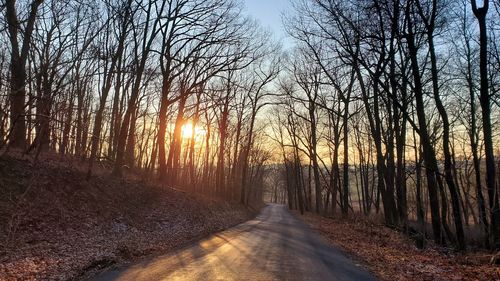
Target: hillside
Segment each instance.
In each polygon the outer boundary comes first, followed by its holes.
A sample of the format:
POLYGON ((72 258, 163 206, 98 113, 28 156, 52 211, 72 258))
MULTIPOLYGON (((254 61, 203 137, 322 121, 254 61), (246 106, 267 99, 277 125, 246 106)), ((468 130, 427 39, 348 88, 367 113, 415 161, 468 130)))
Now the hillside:
POLYGON ((115 264, 131 261, 143 256, 167 251, 213 232, 227 228, 248 219, 252 213, 244 207, 182 192, 131 179, 113 179, 105 172, 95 176, 89 181, 85 181, 85 175, 74 162, 62 161, 58 159, 43 159, 36 164, 20 157, 4 156, 0 159, 0 280, 57 280, 80 279, 100 269, 115 264))

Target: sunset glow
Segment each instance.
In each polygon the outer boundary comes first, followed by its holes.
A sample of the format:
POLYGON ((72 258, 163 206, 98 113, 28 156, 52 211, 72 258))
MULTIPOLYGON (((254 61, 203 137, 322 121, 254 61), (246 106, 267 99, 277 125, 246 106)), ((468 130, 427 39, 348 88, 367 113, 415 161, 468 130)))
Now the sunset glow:
POLYGON ((205 135, 206 133, 206 131, 202 128, 198 126, 194 126, 194 131, 193 128, 193 124, 191 123, 187 123, 183 125, 181 131, 182 131, 181 135, 183 139, 190 139, 194 137, 196 139, 197 139, 205 135))

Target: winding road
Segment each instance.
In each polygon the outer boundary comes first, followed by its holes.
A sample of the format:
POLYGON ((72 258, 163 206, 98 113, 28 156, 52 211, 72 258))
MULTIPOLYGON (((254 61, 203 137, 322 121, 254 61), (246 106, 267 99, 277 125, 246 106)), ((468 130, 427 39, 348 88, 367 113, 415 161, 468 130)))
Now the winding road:
POLYGON ((361 266, 348 258, 341 252, 326 243, 306 225, 291 215, 285 207, 281 205, 270 204, 263 209, 257 218, 209 237, 196 243, 163 256, 154 258, 120 269, 104 272, 90 280, 96 281, 111 280, 135 280, 139 281, 174 280, 305 280, 346 280, 361 281, 377 279, 361 266))

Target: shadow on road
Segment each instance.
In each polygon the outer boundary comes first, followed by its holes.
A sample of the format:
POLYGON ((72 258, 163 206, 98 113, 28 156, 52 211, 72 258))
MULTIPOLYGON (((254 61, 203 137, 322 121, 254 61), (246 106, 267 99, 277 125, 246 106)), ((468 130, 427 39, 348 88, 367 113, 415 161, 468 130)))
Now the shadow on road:
POLYGON ((269 204, 261 212, 258 217, 228 230, 219 233, 192 245, 160 257, 154 258, 138 263, 126 268, 105 272, 91 279, 95 281, 110 280, 257 280, 351 280, 361 281, 376 280, 369 272, 346 257, 338 250, 327 244, 306 225, 295 218, 289 213, 285 206, 273 204, 269 204))

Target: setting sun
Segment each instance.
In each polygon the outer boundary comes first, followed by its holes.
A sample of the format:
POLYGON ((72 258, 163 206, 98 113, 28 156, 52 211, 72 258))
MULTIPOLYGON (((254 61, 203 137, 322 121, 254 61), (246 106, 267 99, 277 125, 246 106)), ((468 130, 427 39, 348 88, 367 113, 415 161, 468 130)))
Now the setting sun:
POLYGON ((191 123, 187 123, 183 125, 181 130, 182 130, 181 136, 185 139, 197 138, 202 136, 206 134, 206 131, 203 129, 197 126, 194 127, 194 131, 193 128, 193 124, 191 123))

